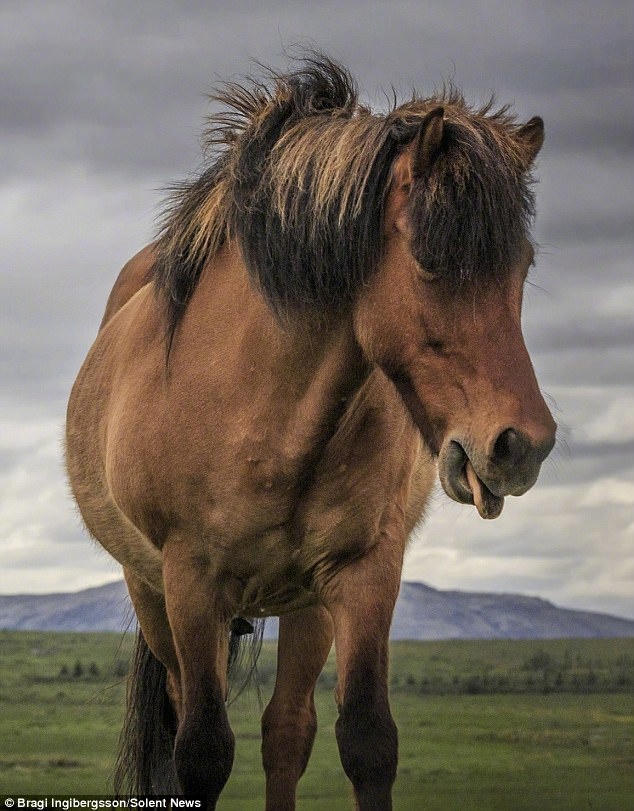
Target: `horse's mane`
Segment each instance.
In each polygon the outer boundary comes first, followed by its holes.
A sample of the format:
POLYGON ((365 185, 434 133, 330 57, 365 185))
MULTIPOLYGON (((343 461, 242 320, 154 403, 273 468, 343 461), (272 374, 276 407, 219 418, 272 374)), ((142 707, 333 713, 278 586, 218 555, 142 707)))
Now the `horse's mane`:
POLYGON ((357 89, 349 71, 322 55, 311 54, 290 74, 267 71, 267 79, 225 84, 211 98, 225 109, 210 117, 204 145, 212 154, 209 166, 200 176, 173 188, 165 209, 156 245, 155 284, 166 301, 170 341, 206 264, 228 241, 237 240, 249 273, 275 312, 306 309, 329 312, 346 305, 377 267, 383 251, 383 219, 394 159, 415 137, 426 114, 438 105, 445 108, 442 150, 428 175, 417 180, 410 202, 413 227, 412 252, 423 267, 457 280, 507 267, 517 256, 533 212, 528 160, 514 134, 519 126, 506 108, 492 112, 492 102, 475 111, 451 85, 427 100, 416 96, 380 115, 360 104, 357 89))

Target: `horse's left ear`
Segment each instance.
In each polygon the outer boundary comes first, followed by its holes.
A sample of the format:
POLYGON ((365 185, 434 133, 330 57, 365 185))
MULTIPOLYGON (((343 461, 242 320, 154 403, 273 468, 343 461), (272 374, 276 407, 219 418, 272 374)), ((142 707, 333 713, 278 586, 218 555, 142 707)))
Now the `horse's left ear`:
POLYGON ((423 176, 429 169, 439 154, 441 149, 444 130, 444 108, 440 105, 428 113, 421 122, 420 128, 413 144, 413 159, 412 170, 415 178, 423 176))
POLYGON ((542 146, 544 141, 544 123, 542 118, 537 116, 532 118, 517 130, 516 137, 525 150, 528 164, 534 161, 542 146))

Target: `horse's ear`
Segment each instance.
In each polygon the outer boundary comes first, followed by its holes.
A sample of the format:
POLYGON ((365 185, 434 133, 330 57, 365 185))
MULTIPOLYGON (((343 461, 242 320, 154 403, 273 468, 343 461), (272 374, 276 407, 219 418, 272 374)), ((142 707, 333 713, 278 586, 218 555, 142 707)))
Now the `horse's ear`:
POLYGON ((417 135, 413 144, 413 162, 412 169, 414 177, 420 177, 428 171, 441 150, 444 130, 444 108, 440 106, 435 108, 426 115, 422 121, 417 135))
POLYGON ((534 161, 542 146, 544 141, 544 123, 541 117, 535 116, 517 130, 516 137, 525 150, 528 164, 534 161))
POLYGON ((388 205, 385 219, 387 232, 394 230, 400 233, 409 234, 410 226, 407 205, 413 181, 427 172, 440 152, 443 135, 443 107, 438 107, 425 116, 419 126, 416 134, 408 145, 395 160, 392 171, 393 190, 388 205))

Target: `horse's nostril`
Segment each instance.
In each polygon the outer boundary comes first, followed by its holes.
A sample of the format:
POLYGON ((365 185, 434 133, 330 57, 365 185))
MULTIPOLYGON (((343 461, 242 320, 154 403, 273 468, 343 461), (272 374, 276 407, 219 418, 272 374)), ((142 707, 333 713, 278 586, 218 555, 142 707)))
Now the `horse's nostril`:
POLYGON ((501 432, 494 443, 492 456, 494 461, 498 464, 504 464, 508 465, 517 464, 525 455, 531 445, 525 437, 513 428, 508 428, 501 432))
POLYGON ((508 428, 500 432, 493 445, 490 459, 494 464, 507 467, 541 464, 551 451, 555 443, 555 434, 549 434, 542 439, 531 439, 529 435, 513 428, 508 428))

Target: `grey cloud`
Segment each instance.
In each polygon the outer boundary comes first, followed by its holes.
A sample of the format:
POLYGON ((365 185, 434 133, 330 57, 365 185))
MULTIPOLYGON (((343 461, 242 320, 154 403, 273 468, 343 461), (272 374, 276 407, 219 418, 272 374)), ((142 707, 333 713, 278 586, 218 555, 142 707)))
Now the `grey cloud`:
POLYGON ((554 353, 549 356, 552 360, 544 360, 543 356, 536 356, 534 360, 539 369, 538 376, 542 385, 548 391, 551 386, 600 386, 605 388, 606 400, 611 397, 618 397, 619 388, 632 379, 632 348, 624 348, 618 352, 614 351, 607 353, 602 350, 581 349, 576 351, 554 353))
POLYGON ((545 329, 541 329, 538 335, 534 336, 531 341, 531 346, 534 351, 548 354, 566 352, 570 350, 581 350, 587 352, 603 351, 609 349, 626 350, 630 352, 634 349, 634 322, 623 317, 619 319, 608 319, 594 323, 591 319, 579 324, 569 322, 559 325, 555 323, 545 329))
POLYGON ((280 65, 282 47, 307 38, 349 61, 370 96, 378 99, 380 87, 415 85, 428 92, 445 78, 453 76, 471 92, 484 96, 498 88, 501 101, 529 102, 548 118, 554 144, 586 142, 594 127, 575 124, 566 130, 563 121, 605 119, 617 134, 628 129, 618 124, 628 113, 630 105, 611 103, 632 62, 622 23, 627 8, 618 2, 607 3, 595 11, 572 15, 567 2, 558 6, 490 1, 477 6, 460 4, 458 15, 445 3, 431 3, 423 10, 418 2, 366 3, 361 19, 356 7, 327 2, 318 8, 307 3, 228 4, 155 3, 149 16, 135 5, 119 1, 104 6, 88 4, 78 13, 76 5, 69 2, 8 4, 2 14, 3 45, 1 103, 3 108, 2 129, 9 144, 14 136, 46 141, 46 147, 63 160, 82 159, 103 167, 169 169, 170 164, 182 166, 183 156, 194 157, 194 139, 204 107, 202 96, 216 76, 230 77, 249 68, 249 55, 280 65), (28 71, 23 68, 24 54, 28 54, 28 71))
POLYGON ((582 216, 570 217, 566 220, 562 218, 555 219, 545 227, 544 232, 545 240, 554 241, 558 244, 583 243, 595 243, 600 240, 610 240, 623 243, 629 243, 632 239, 634 224, 633 218, 627 211, 619 212, 611 216, 601 212, 593 212, 589 211, 582 216))
POLYGON ((567 486, 585 484, 595 481, 603 474, 632 480, 634 473, 634 440, 603 442, 585 442, 569 437, 560 441, 559 446, 545 463, 540 480, 544 486, 567 486))
POLYGON ((575 441, 571 448, 571 455, 578 459, 587 460, 601 459, 605 460, 608 457, 621 460, 619 464, 624 466, 620 469, 627 469, 634 468, 634 439, 629 439, 622 442, 589 442, 575 441))

